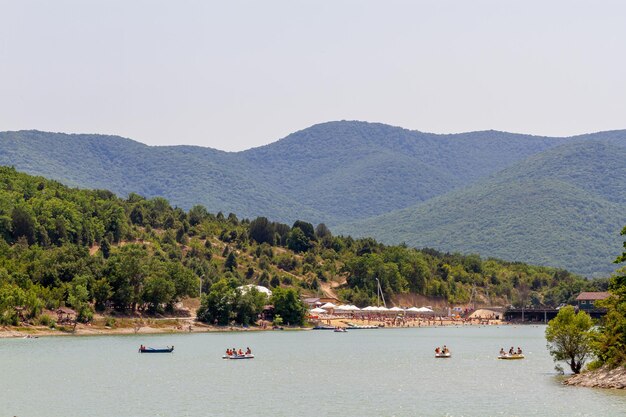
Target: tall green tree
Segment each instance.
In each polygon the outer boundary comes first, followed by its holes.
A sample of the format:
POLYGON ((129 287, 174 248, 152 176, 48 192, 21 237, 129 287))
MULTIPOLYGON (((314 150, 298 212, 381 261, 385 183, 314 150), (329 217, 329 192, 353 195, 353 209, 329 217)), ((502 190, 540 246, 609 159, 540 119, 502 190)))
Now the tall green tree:
MULTIPOLYGON (((609 290, 612 296, 600 302, 598 305, 607 309, 607 313, 604 317, 599 332, 595 346, 595 351, 599 364, 614 367, 622 365, 626 365, 626 267, 622 267, 613 275, 609 281, 609 290)), ((624 249, 623 253, 616 258, 615 263, 621 263, 626 262, 626 241, 623 244, 624 249)), ((621 233, 622 236, 626 236, 626 226, 621 233)))
POLYGON ((270 301, 273 305, 275 314, 280 315, 284 321, 291 325, 302 325, 304 322, 306 314, 306 307, 300 298, 298 292, 292 288, 285 288, 275 287, 273 291, 270 301))
POLYGON ((586 312, 582 311, 576 312, 573 306, 567 306, 560 309, 556 317, 549 322, 545 333, 548 344, 547 347, 555 362, 563 361, 567 362, 573 373, 578 374, 592 353, 593 330, 592 332, 593 323, 591 317, 586 312))

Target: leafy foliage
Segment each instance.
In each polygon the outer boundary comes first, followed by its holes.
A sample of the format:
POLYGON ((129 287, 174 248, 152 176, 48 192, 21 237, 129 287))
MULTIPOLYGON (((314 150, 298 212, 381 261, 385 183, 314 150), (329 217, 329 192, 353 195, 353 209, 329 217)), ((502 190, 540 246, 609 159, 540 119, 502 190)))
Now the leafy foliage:
POLYGON ((402 246, 386 246, 370 238, 360 239, 333 235, 328 228, 297 221, 293 227, 260 219, 256 225, 273 233, 273 242, 262 241, 270 234, 251 232, 252 222, 232 214, 212 214, 200 206, 192 207, 189 212, 170 206, 167 200, 159 197, 148 199, 133 193, 123 200, 108 191, 71 189, 57 182, 18 173, 14 168, 0 168, 0 321, 5 324, 33 321, 45 310, 69 305, 76 310, 80 320, 89 320, 94 310, 134 312, 156 314, 173 309, 175 304, 186 297, 197 296, 200 289, 204 295, 198 316, 211 324, 253 323, 267 300, 253 291, 242 294, 237 288, 245 284, 257 284, 273 287, 276 312, 286 323, 301 324, 304 318, 300 295, 324 295, 324 286, 332 285, 343 300, 362 306, 372 302, 378 278, 386 298, 411 292, 452 303, 481 302, 485 303, 551 305, 572 301, 580 290, 606 289, 606 280, 589 281, 563 270, 440 252, 430 249, 419 250, 402 246))
POLYGON ((575 374, 579 374, 587 359, 592 354, 593 326, 593 322, 589 314, 583 311, 576 313, 573 306, 567 306, 560 309, 556 317, 549 322, 546 331, 546 338, 548 342, 548 348, 555 361, 566 361, 575 374))
MULTIPOLYGON (((621 267, 611 278, 609 282, 609 289, 611 293, 611 297, 599 303, 599 306, 607 308, 607 313, 604 318, 595 345, 595 351, 599 365, 607 365, 611 367, 626 365, 626 267, 621 267)), ((624 252, 618 256, 615 262, 620 263, 626 262, 626 242, 623 242, 624 252)), ((626 226, 621 233, 626 238, 626 226)))

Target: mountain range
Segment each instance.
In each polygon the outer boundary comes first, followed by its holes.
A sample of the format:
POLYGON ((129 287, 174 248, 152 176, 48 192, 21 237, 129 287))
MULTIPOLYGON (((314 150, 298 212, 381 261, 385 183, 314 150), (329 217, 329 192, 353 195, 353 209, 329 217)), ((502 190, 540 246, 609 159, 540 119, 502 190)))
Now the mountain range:
POLYGON ((398 243, 464 252, 566 268, 589 276, 606 274, 614 268, 610 261, 620 247, 619 232, 626 222, 626 131, 610 131, 565 138, 534 136, 491 131, 444 135, 419 132, 376 123, 341 121, 316 125, 292 134, 272 144, 239 152, 227 152, 195 146, 172 146, 154 147, 116 136, 52 133, 36 131, 0 132, 0 163, 29 173, 55 179, 72 186, 108 189, 122 196, 134 192, 151 197, 162 196, 185 209, 200 203, 212 211, 232 212, 243 218, 262 216, 289 223, 297 219, 329 225, 334 232, 374 237, 388 243, 398 243))

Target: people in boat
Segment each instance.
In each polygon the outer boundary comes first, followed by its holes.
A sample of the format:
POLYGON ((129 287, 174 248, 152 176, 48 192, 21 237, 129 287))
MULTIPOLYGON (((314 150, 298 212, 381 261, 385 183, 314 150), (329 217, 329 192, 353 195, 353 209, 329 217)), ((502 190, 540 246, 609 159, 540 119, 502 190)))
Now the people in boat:
POLYGON ((144 351, 145 350, 145 346, 142 344, 139 349, 140 351, 144 351))
POLYGON ((230 348, 227 348, 226 350, 226 354, 227 356, 231 356, 231 352, 230 348))
POLYGON ((509 355, 513 355, 515 351, 514 352, 514 348, 512 345, 509 351, 509 355))
POLYGON ((245 353, 247 355, 248 355, 252 354, 251 350, 248 346, 245 353))
POLYGON ((518 346, 516 354, 517 353, 519 355, 523 354, 522 353, 522 349, 519 347, 518 346))
POLYGON ((502 348, 501 347, 499 354, 501 355, 499 356, 503 356, 507 354, 506 353, 504 349, 502 348))
POLYGON ((438 346, 435 350, 436 355, 437 354, 440 354, 441 352, 440 346, 439 348, 438 346))
POLYGON ((449 350, 445 344, 443 347, 443 354, 448 354, 449 352, 449 350))
POLYGON ((240 357, 241 356, 243 355, 243 352, 241 348, 240 348, 237 353, 240 357))

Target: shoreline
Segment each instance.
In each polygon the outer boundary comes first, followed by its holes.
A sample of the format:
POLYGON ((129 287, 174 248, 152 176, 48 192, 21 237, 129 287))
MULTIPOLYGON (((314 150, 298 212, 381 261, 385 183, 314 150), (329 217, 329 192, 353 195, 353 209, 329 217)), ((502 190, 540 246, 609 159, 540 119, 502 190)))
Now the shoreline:
MULTIPOLYGON (((68 326, 60 326, 54 329, 44 326, 25 325, 21 326, 6 326, 0 327, 0 339, 13 338, 27 338, 50 337, 77 336, 137 335, 170 334, 192 334, 196 333, 266 331, 282 330, 289 331, 307 331, 313 329, 314 323, 309 327, 300 327, 284 326, 280 329, 274 329, 270 326, 217 326, 204 324, 191 318, 167 318, 163 319, 144 319, 138 323, 137 320, 127 319, 118 327, 113 327, 94 323, 78 324, 70 330, 68 326)), ((348 323, 353 323, 357 325, 377 325, 386 324, 378 329, 395 329, 406 328, 417 329, 422 328, 508 326, 513 324, 499 321, 490 323, 468 322, 462 322, 453 320, 419 321, 412 322, 401 325, 391 325, 376 321, 371 321, 348 318, 333 318, 319 321, 317 324, 350 329, 348 323)))
POLYGON ((564 385, 571 386, 591 388, 612 389, 626 390, 626 366, 619 366, 614 368, 610 368, 605 366, 604 367, 591 371, 586 371, 579 374, 568 377, 563 383, 564 385))

